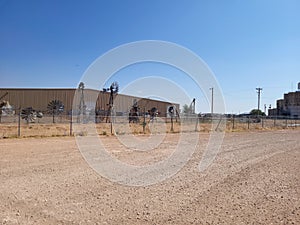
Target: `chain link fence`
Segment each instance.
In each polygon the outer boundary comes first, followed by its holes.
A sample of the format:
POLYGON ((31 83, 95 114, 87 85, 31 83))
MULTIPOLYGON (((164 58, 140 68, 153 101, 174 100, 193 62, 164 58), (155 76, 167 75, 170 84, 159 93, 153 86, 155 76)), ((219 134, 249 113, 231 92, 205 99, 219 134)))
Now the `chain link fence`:
POLYGON ((295 128, 300 127, 300 118, 285 116, 281 116, 267 117, 263 116, 257 117, 258 116, 250 117, 251 116, 245 117, 234 117, 234 116, 227 119, 227 130, 249 130, 270 129, 278 129, 295 128))
POLYGON ((14 115, 1 116, 0 131, 0 138, 23 137, 37 137, 66 136, 70 136, 70 117, 65 115, 56 116, 53 124, 53 116, 49 115, 44 116, 41 118, 34 118, 34 120, 29 121, 23 120, 20 114, 16 114, 14 115))
POLYGON ((227 117, 223 116, 207 117, 200 117, 197 115, 180 115, 180 117, 159 117, 151 118, 147 116, 140 116, 133 122, 129 123, 128 115, 116 116, 100 120, 93 115, 78 117, 80 116, 61 115, 55 116, 49 115, 45 115, 41 118, 35 118, 34 121, 25 121, 19 113, 12 115, 2 115, 0 126, 0 138, 27 137, 51 137, 62 136, 85 135, 85 132, 81 132, 74 133, 73 126, 80 123, 82 128, 86 124, 90 124, 95 123, 95 127, 98 135, 109 135, 113 134, 120 135, 132 134, 136 135, 141 134, 175 133, 186 132, 209 132, 213 129, 223 129, 225 126, 219 126, 221 122, 226 122, 226 131, 266 130, 277 129, 295 129, 300 127, 300 119, 288 117, 241 117, 235 116, 227 117))

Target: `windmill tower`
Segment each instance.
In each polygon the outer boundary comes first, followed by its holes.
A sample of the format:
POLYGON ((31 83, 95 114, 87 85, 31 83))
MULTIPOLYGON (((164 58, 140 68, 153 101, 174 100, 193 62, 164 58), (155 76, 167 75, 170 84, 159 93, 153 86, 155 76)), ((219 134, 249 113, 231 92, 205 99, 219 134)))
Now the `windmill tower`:
POLYGON ((77 120, 78 124, 80 121, 80 117, 82 116, 83 118, 85 114, 86 116, 86 108, 84 96, 84 92, 85 86, 83 82, 80 82, 79 86, 78 87, 78 92, 80 92, 78 110, 78 115, 77 120))
POLYGON ((119 88, 119 86, 117 82, 113 82, 110 86, 109 88, 103 88, 103 90, 104 92, 109 91, 110 93, 109 102, 108 104, 108 108, 106 116, 106 123, 111 122, 111 119, 112 115, 114 108, 113 110, 114 102, 114 94, 115 96, 118 92, 119 88))

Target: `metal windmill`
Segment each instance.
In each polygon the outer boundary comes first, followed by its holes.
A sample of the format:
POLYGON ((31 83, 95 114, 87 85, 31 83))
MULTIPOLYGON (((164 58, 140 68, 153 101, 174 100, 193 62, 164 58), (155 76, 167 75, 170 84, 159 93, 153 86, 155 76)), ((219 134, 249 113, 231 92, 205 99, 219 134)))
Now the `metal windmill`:
POLYGON ((172 105, 168 107, 168 112, 171 118, 171 132, 175 131, 174 130, 173 121, 173 119, 176 115, 176 110, 175 106, 172 105))
POLYGON ((109 88, 103 88, 103 91, 106 92, 110 92, 109 102, 108 104, 108 108, 106 116, 106 123, 109 122, 111 122, 111 118, 113 110, 114 100, 114 95, 116 95, 117 94, 119 90, 119 86, 117 82, 113 82, 110 86, 109 88))
POLYGON ((85 114, 86 104, 85 106, 84 94, 84 90, 85 86, 83 82, 80 82, 79 86, 78 87, 78 91, 81 92, 79 105, 79 112, 80 116, 82 114, 84 115, 85 114))
POLYGON ((47 112, 52 115, 53 119, 53 123, 55 123, 55 116, 59 115, 59 114, 63 113, 64 109, 64 103, 63 105, 62 101, 58 100, 53 100, 49 102, 47 108, 47 112))
POLYGON ((177 109, 175 105, 169 105, 167 111, 167 115, 169 115, 171 119, 171 129, 172 133, 174 131, 173 126, 173 120, 175 117, 175 119, 177 123, 177 119, 181 118, 180 117, 177 109))
POLYGON ((32 107, 28 107, 23 109, 22 109, 20 114, 21 118, 25 120, 28 124, 30 122, 34 123, 37 118, 41 118, 43 117, 43 113, 39 111, 34 110, 32 107))
POLYGON ((129 115, 129 124, 130 122, 137 123, 139 122, 140 108, 138 105, 138 101, 137 103, 136 98, 134 102, 134 103, 130 110, 129 115))
POLYGON ((195 103, 196 99, 194 97, 190 105, 190 109, 192 114, 195 114, 195 103))
POLYGON ((86 107, 84 97, 84 92, 85 86, 83 82, 80 82, 79 86, 78 87, 78 92, 80 92, 80 97, 78 109, 78 113, 77 122, 80 122, 80 117, 81 115, 85 115, 86 113, 86 107))

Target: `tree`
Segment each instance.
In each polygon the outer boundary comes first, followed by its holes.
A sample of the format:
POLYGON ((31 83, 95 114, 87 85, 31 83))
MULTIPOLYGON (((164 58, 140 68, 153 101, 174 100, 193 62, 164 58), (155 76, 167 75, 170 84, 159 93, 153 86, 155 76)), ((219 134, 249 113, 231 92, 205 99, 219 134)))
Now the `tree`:
POLYGON ((187 114, 192 113, 192 109, 191 104, 189 107, 186 103, 184 106, 183 104, 183 113, 187 114))
POLYGON ((47 112, 53 116, 53 123, 55 123, 55 116, 59 115, 60 114, 64 111, 64 107, 63 103, 59 100, 53 100, 49 102, 47 108, 47 112))
POLYGON ((266 116, 266 114, 260 110, 256 109, 252 109, 254 110, 251 110, 250 115, 255 116, 266 116))

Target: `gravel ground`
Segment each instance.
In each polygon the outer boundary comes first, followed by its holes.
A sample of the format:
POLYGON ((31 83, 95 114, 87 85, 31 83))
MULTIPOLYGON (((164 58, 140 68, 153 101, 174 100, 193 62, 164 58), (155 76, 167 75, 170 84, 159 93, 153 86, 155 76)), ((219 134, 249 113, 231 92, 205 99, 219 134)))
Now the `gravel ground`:
MULTIPOLYGON (((7 224, 157 224, 300 224, 300 130, 283 130, 279 131, 235 132, 226 134, 222 148, 212 165, 202 173, 198 171, 197 167, 209 138, 208 133, 200 134, 199 146, 189 162, 176 175, 160 183, 144 187, 131 187, 114 183, 100 176, 92 169, 88 165, 81 155, 76 145, 75 139, 71 137, 57 138, 0 139, 0 223, 7 224)), ((117 158, 131 163, 142 164, 161 160, 171 152, 170 147, 177 142, 179 134, 168 134, 163 145, 150 154, 146 152, 133 152, 123 148, 115 137, 102 137, 104 145, 112 147, 111 154, 117 158)))

